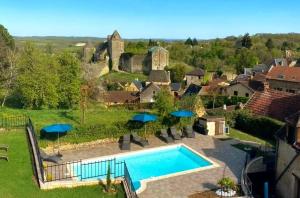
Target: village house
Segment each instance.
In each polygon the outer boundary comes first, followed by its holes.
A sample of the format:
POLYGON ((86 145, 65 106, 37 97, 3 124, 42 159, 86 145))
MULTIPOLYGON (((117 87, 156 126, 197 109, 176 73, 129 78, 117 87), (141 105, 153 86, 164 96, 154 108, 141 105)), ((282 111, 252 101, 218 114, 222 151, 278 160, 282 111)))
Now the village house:
POLYGON ((197 70, 194 70, 190 72, 186 73, 185 77, 186 83, 186 85, 190 86, 188 85, 192 84, 196 84, 200 85, 203 80, 204 74, 205 74, 204 70, 200 69, 195 69, 197 70))
POLYGON ((181 89, 181 83, 171 83, 170 86, 170 91, 172 92, 173 96, 178 97, 180 95, 181 89))
POLYGON ((268 73, 266 76, 266 79, 271 89, 293 93, 300 93, 300 67, 273 67, 268 73))
POLYGON ((141 92, 143 88, 143 86, 142 82, 138 80, 136 80, 132 81, 132 82, 125 85, 124 90, 126 91, 141 92))
POLYGON ((140 103, 151 103, 155 102, 155 96, 160 92, 161 88, 155 84, 153 83, 151 83, 147 85, 140 94, 140 103))
POLYGON ((275 176, 276 193, 277 197, 288 198, 292 197, 299 198, 300 196, 300 111, 290 116, 285 119, 286 123, 284 127, 279 130, 276 135, 277 143, 276 154, 277 152, 276 159, 276 178, 275 176))
POLYGON ((108 91, 101 94, 101 101, 102 99, 104 103, 109 106, 114 105, 130 104, 134 104, 139 102, 139 99, 138 92, 120 91, 108 91))
POLYGON ((234 96, 241 97, 249 97, 253 95, 254 94, 254 90, 250 87, 249 88, 248 82, 240 82, 232 84, 231 85, 226 87, 225 91, 225 95, 230 97, 234 96))
POLYGON ((152 83, 158 86, 169 86, 171 83, 170 73, 169 71, 161 70, 152 70, 149 75, 147 80, 146 81, 146 85, 150 84, 151 83, 152 83))

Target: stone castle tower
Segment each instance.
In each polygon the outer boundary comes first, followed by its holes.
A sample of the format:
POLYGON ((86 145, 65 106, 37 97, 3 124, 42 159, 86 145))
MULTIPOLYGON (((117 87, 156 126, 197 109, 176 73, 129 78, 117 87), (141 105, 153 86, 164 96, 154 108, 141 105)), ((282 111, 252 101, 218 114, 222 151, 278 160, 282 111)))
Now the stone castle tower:
POLYGON ((119 70, 120 58, 121 56, 124 52, 124 42, 121 38, 120 34, 116 31, 114 31, 112 35, 108 35, 107 41, 108 43, 108 52, 110 59, 111 69, 117 71, 119 70))

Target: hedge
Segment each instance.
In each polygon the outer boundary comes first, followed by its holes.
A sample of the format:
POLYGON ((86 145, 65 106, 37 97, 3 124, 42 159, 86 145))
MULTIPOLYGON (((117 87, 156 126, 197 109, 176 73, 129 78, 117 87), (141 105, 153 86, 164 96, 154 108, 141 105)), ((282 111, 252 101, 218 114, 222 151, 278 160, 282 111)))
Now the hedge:
POLYGON ((228 112, 227 112, 223 110, 218 110, 216 111, 210 112, 210 115, 217 115, 224 116, 226 120, 227 124, 229 124, 231 128, 232 127, 252 135, 263 138, 264 139, 273 140, 276 132, 277 131, 284 125, 284 123, 268 117, 256 115, 247 110, 239 110, 228 112))
MULTIPOLYGON (((215 105, 214 103, 215 108, 220 107, 222 107, 225 103, 227 106, 231 105, 235 105, 239 103, 239 102, 244 103, 246 103, 247 102, 249 98, 247 97, 240 97, 234 96, 230 97, 226 96, 216 96, 215 101, 215 105)), ((209 108, 213 108, 213 96, 201 96, 201 98, 205 107, 206 108, 211 109, 209 108)))

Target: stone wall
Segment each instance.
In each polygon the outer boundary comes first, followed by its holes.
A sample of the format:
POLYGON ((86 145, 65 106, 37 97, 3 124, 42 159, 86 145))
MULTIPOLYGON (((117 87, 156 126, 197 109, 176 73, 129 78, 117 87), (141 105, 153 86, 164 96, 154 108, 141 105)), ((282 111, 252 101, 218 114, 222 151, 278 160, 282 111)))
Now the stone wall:
POLYGON ((152 59, 151 64, 152 62, 151 69, 154 70, 164 70, 165 67, 169 65, 169 52, 166 50, 162 48, 158 48, 158 49, 152 52, 152 59))

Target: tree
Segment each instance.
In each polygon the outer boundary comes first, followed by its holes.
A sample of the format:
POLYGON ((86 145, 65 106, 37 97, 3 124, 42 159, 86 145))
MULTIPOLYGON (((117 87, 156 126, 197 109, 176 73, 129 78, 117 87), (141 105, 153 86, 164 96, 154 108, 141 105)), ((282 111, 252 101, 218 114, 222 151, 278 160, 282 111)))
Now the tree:
POLYGON ((192 42, 193 47, 194 46, 198 45, 198 42, 196 38, 194 38, 192 42))
POLYGON ((180 64, 176 64, 173 68, 170 69, 170 73, 172 82, 181 82, 183 79, 185 75, 186 71, 186 70, 185 66, 184 66, 180 64))
POLYGON ((150 39, 149 38, 148 47, 151 47, 159 45, 158 44, 158 42, 154 40, 150 39))
POLYGON ((58 91, 60 94, 60 102, 59 100, 60 107, 68 108, 72 108, 76 107, 79 102, 80 98, 80 63, 78 59, 72 54, 69 52, 63 51, 65 52, 63 52, 57 56, 57 61, 59 65, 58 70, 59 84, 58 91))
POLYGON ((258 63, 259 60, 252 51, 246 48, 241 48, 243 49, 237 50, 235 58, 235 67, 237 74, 240 74, 244 72, 244 68, 251 68, 258 63))
POLYGON ((193 41, 190 37, 185 41, 185 45, 193 45, 193 41))
POLYGON ((246 33, 243 37, 241 41, 242 48, 243 47, 250 49, 252 45, 252 41, 250 36, 249 33, 246 33))
POLYGON ((272 39, 270 38, 266 41, 265 45, 269 50, 270 51, 274 48, 274 44, 272 39))
POLYGON ((173 97, 169 91, 165 89, 161 89, 161 91, 155 96, 155 100, 154 107, 155 108, 157 109, 160 115, 165 116, 172 111, 174 105, 174 101, 173 97))
POLYGON ((15 47, 15 42, 13 38, 9 33, 7 29, 2 25, 0 23, 0 37, 4 42, 5 46, 9 47, 10 49, 14 49, 15 47))
POLYGON ((17 92, 19 95, 22 103, 24 107, 33 108, 46 108, 57 107, 59 100, 59 95, 57 89, 59 82, 57 71, 57 64, 53 58, 49 55, 45 55, 31 43, 29 42, 25 44, 24 49, 21 53, 17 68, 18 75, 16 80, 17 86, 17 92))
POLYGON ((199 117, 203 116, 205 113, 205 109, 202 101, 200 97, 200 96, 193 94, 195 95, 188 95, 183 97, 178 103, 178 105, 180 109, 184 109, 189 110, 196 113, 199 117))
POLYGON ((281 50, 283 51, 287 50, 291 50, 294 46, 295 45, 291 42, 285 41, 282 43, 281 50))
POLYGON ((12 93, 16 75, 16 68, 17 56, 15 48, 15 42, 13 38, 4 26, 0 25, 0 98, 2 98, 1 106, 3 107, 5 104, 8 96, 12 93))
POLYGON ((7 69, 5 69, 5 74, 2 75, 4 75, 6 80, 0 85, 2 85, 0 88, 2 87, 4 89, 3 98, 1 105, 3 107, 4 107, 8 96, 9 96, 10 93, 12 93, 14 85, 15 85, 16 72, 17 54, 14 50, 9 49, 8 52, 7 57, 8 63, 9 65, 7 69))

